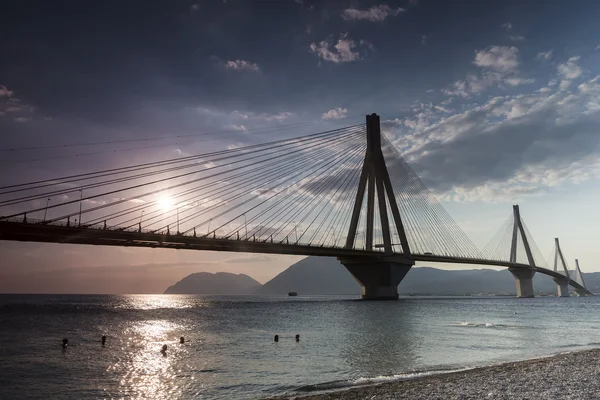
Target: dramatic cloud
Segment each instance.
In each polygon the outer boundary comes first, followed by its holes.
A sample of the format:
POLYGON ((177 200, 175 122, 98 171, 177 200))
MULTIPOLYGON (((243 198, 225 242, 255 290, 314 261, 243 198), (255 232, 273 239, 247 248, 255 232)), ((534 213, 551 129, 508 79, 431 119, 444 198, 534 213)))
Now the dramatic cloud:
POLYGON ((335 45, 332 45, 331 39, 324 40, 318 43, 319 44, 313 42, 310 46, 310 51, 315 54, 323 60, 335 63, 343 63, 356 61, 363 58, 360 52, 361 47, 372 49, 372 45, 368 42, 362 39, 358 44, 353 40, 347 38, 347 33, 340 35, 340 38, 335 45))
POLYGON ((345 118, 348 110, 345 108, 338 107, 333 109, 332 109, 327 112, 322 114, 322 119, 341 119, 345 118))
POLYGON ((597 127, 600 123, 600 105, 597 99, 600 94, 600 76, 580 84, 574 92, 561 90, 556 85, 528 94, 495 97, 483 104, 450 116, 436 107, 419 107, 414 118, 407 118, 402 125, 398 125, 395 143, 418 172, 435 191, 446 199, 466 201, 479 200, 492 201, 512 199, 516 196, 539 194, 566 181, 578 183, 600 175, 600 137, 597 133, 597 127), (442 111, 442 116, 437 118, 431 113, 437 110, 442 111), (410 127, 408 131, 401 126, 410 127))
POLYGON ((501 72, 508 72, 517 68, 519 64, 518 57, 518 49, 513 46, 509 47, 505 46, 492 46, 484 50, 476 51, 475 60, 472 62, 479 67, 484 67, 501 72))
POLYGON ((235 70, 239 71, 244 70, 259 72, 260 72, 260 68, 259 67, 256 63, 252 63, 248 61, 238 59, 234 61, 229 60, 224 64, 224 68, 231 70, 235 70))
POLYGON ((383 22, 387 17, 392 16, 396 16, 400 13, 407 10, 401 8, 393 9, 385 4, 373 6, 366 10, 361 10, 354 8, 350 8, 346 9, 342 12, 341 17, 346 20, 367 20, 373 22, 383 22))

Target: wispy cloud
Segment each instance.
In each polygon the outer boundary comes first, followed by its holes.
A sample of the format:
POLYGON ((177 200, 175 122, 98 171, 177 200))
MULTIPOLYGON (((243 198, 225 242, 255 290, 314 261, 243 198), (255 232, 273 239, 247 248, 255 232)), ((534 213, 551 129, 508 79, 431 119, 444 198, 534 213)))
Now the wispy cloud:
POLYGON ((317 43, 311 43, 310 47, 310 51, 315 54, 323 60, 335 63, 342 63, 353 62, 362 59, 361 48, 369 49, 373 49, 373 47, 369 42, 362 40, 357 44, 355 41, 348 38, 347 33, 342 33, 335 45, 331 44, 334 42, 330 38, 317 43))
POLYGON ((257 117, 269 122, 276 121, 282 121, 289 118, 293 116, 293 113, 289 112, 279 112, 281 113, 273 114, 261 114, 257 117))
POLYGON ((232 70, 240 71, 245 70, 249 71, 260 72, 260 68, 259 67, 256 63, 252 63, 248 61, 244 60, 236 59, 238 60, 229 60, 225 62, 224 67, 225 69, 232 70))
POLYGON ((6 86, 2 85, 0 85, 0 97, 11 97, 14 93, 13 91, 9 90, 6 86))
POLYGON ((538 59, 542 60, 546 60, 546 61, 551 59, 553 54, 553 50, 548 50, 550 51, 543 52, 539 52, 536 57, 538 59))
POLYGON ((508 39, 514 41, 521 41, 525 40, 525 37, 521 35, 515 34, 512 33, 513 26, 511 22, 507 22, 501 25, 501 27, 506 31, 508 35, 508 39))
POLYGON ((346 20, 367 20, 373 22, 382 22, 388 17, 392 16, 396 16, 400 13, 406 11, 406 10, 400 7, 394 9, 385 4, 381 4, 373 6, 366 10, 362 10, 354 8, 350 8, 346 9, 342 12, 341 17, 346 20))
POLYGON ((425 35, 423 35, 421 39, 421 44, 423 45, 427 45, 428 43, 428 37, 425 35))
POLYGON ((502 81, 510 86, 517 86, 525 84, 530 84, 535 82, 535 79, 529 78, 511 77, 503 79, 505 80, 502 81))
POLYGON ((322 119, 328 120, 331 119, 341 119, 345 118, 348 110, 345 108, 338 107, 327 111, 328 112, 322 114, 322 119))
POLYGON ((533 79, 520 77, 518 68, 519 64, 518 53, 518 49, 513 46, 491 46, 485 49, 475 51, 475 56, 472 63, 483 70, 479 73, 469 73, 465 79, 454 82, 449 88, 442 90, 446 95, 467 98, 480 93, 495 85, 516 86, 524 84, 533 83, 533 79))

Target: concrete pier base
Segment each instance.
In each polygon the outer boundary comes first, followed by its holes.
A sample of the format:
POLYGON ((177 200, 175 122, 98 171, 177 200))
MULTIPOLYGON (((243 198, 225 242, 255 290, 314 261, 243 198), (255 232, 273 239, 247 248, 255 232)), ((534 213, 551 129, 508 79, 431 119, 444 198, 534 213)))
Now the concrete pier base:
POLYGON ((568 279, 553 278, 554 281, 557 285, 557 296, 560 297, 569 297, 569 288, 568 279))
POLYGON ((533 280, 533 276, 536 274, 534 270, 525 269, 509 268, 509 270, 516 279, 517 295, 518 298, 534 298, 533 280))
POLYGON ((576 289, 576 293, 581 297, 584 297, 588 295, 587 291, 580 289, 576 289))
POLYGON ((395 300, 399 297, 397 287, 413 265, 394 262, 378 261, 364 261, 356 262, 344 260, 339 260, 359 283, 362 289, 361 298, 367 300, 395 300))

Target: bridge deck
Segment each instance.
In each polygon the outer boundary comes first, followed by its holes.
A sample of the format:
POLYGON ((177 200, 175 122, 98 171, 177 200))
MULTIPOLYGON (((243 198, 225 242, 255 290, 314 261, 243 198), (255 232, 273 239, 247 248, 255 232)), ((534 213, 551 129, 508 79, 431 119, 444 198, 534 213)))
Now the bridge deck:
MULTIPOLYGON (((334 247, 313 246, 304 244, 283 243, 264 241, 225 239, 216 237, 198 237, 183 235, 95 228, 95 227, 55 225, 31 222, 0 221, 0 240, 55 243, 156 248, 258 253, 313 256, 338 257, 345 257, 392 260, 405 263, 422 262, 499 266, 514 269, 528 269, 533 268, 526 264, 512 263, 500 260, 491 260, 472 258, 462 258, 429 254, 412 254, 410 261, 402 254, 387 255, 380 251, 372 251, 334 247)), ((563 274, 540 267, 533 267, 535 271, 559 279, 567 279, 563 274)), ((577 289, 589 291, 574 280, 569 279, 569 284, 577 289)))

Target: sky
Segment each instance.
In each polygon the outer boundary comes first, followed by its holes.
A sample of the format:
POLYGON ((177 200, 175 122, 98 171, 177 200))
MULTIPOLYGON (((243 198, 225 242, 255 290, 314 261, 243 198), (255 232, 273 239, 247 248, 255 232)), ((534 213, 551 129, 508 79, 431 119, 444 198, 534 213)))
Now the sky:
MULTIPOLYGON (((577 257, 583 271, 600 271, 598 240, 600 176, 600 2, 578 1, 475 1, 406 0, 398 1, 127 1, 4 1, 0 6, 0 160, 3 170, 0 185, 123 166, 290 137, 362 123, 366 114, 379 113, 383 131, 476 245, 483 247, 512 212, 512 204, 520 204, 521 213, 538 246, 548 259, 557 236, 571 265, 577 257), (194 137, 199 132, 227 132, 207 138, 194 137), (133 142, 93 145, 87 143, 129 140, 133 142)), ((113 293, 158 293, 189 273, 202 271, 246 273, 263 283, 302 257, 266 255, 1 242, 0 292, 113 293)))

